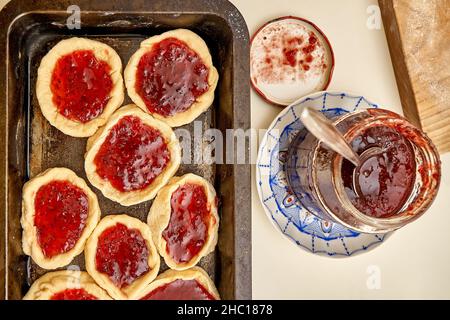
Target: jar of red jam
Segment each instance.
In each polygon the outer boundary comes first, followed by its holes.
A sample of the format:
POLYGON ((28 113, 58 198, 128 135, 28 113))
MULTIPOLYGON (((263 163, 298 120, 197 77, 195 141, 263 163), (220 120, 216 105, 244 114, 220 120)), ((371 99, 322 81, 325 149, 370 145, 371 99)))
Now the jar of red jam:
POLYGON ((289 147, 286 168, 289 185, 299 202, 314 215, 326 220, 336 222, 358 232, 371 233, 385 233, 399 228, 417 219, 430 207, 437 193, 441 177, 439 155, 431 140, 422 132, 398 114, 382 109, 366 109, 343 115, 333 119, 334 124, 343 135, 352 148, 360 157, 360 164, 356 166, 326 146, 305 129, 298 133, 289 147))

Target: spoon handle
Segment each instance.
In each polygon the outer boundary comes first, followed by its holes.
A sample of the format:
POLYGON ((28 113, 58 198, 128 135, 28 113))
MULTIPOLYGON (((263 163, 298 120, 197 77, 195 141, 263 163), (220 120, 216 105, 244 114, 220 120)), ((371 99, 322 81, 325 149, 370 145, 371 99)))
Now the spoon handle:
POLYGON ((309 107, 305 106, 300 115, 300 119, 309 132, 334 151, 338 153, 351 162, 356 166, 360 165, 360 158, 353 150, 346 141, 341 133, 337 129, 330 120, 321 113, 309 107))

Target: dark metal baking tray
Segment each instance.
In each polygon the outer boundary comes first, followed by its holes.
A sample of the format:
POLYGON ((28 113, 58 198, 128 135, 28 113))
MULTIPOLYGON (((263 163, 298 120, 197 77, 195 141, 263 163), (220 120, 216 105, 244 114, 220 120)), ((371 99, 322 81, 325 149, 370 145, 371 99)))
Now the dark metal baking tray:
MULTIPOLYGON (((0 130, 3 140, 0 144, 0 153, 4 162, 0 169, 1 185, 1 196, 0 203, 4 209, 0 217, 1 237, 0 298, 21 299, 32 282, 45 272, 23 253, 21 246, 21 191, 23 183, 47 168, 59 166, 69 167, 86 180, 83 164, 86 139, 68 137, 51 126, 42 115, 35 94, 36 73, 41 59, 60 39, 76 36, 81 36, 99 40, 111 46, 118 52, 124 65, 143 39, 168 30, 178 28, 187 28, 199 34, 207 43, 220 76, 215 100, 209 111, 199 117, 205 128, 214 127, 224 131, 230 128, 248 129, 250 124, 248 34, 246 24, 238 10, 226 0, 177 0, 133 1, 122 0, 40 1, 11 0, 0 13, 0 130), (66 22, 70 14, 66 10, 72 4, 81 8, 81 29, 68 29, 66 22)), ((219 195, 221 220, 218 247, 213 253, 202 259, 200 265, 213 277, 223 299, 251 299, 251 238, 250 165, 217 164, 213 165, 182 165, 177 175, 192 172, 203 176, 214 184, 219 195)), ((123 207, 107 199, 96 189, 92 187, 98 196, 103 215, 108 214, 126 213, 145 220, 151 201, 130 207, 123 207)), ((84 258, 81 254, 72 263, 72 268, 84 268, 84 258)), ((208 140, 201 145, 192 146, 193 153, 206 145, 208 140)), ((184 127, 192 132, 193 128, 191 124, 184 127)), ((131 102, 127 96, 125 103, 131 102)))

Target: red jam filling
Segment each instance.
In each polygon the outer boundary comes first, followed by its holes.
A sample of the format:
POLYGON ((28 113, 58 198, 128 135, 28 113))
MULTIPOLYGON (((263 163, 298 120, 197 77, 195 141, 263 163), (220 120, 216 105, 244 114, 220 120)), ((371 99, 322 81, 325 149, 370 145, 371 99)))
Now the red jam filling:
POLYGON ((124 288, 130 284, 136 279, 146 274, 149 270, 148 260, 149 256, 149 251, 146 243, 139 230, 127 228, 124 224, 118 223, 116 225, 108 228, 103 231, 98 240, 96 255, 96 269, 100 272, 106 274, 115 285, 120 288, 124 288))
POLYGON ((110 98, 110 93, 112 89, 112 80, 110 76, 111 67, 105 62, 98 60, 95 56, 92 50, 78 50, 63 56, 57 61, 52 74, 51 83, 51 90, 53 94, 53 101, 57 108, 60 114, 71 120, 85 123, 97 117, 102 113, 110 98))
POLYGON ((167 242, 166 247, 167 253, 178 263, 184 263, 189 261, 198 254, 203 247, 208 237, 208 228, 210 215, 210 211, 205 190, 203 186, 189 183, 181 186, 171 195, 171 214, 169 223, 162 235, 167 242))
POLYGON ((82 289, 66 289, 60 292, 54 294, 50 299, 51 300, 99 300, 94 296, 89 293, 85 290, 81 288, 82 289))
POLYGON ((196 52, 189 48, 187 44, 175 38, 167 38, 152 46, 151 50, 143 55, 140 60, 137 67, 135 88, 137 93, 144 101, 149 111, 164 116, 169 116, 187 110, 196 100, 201 95, 207 91, 209 87, 208 80, 209 69, 203 62, 196 52))
POLYGON ((140 300, 216 300, 214 296, 209 293, 207 289, 202 286, 198 281, 194 280, 186 280, 178 279, 174 281, 158 287, 149 293, 143 298, 140 300))
POLYGON ((356 153, 361 155, 365 151, 373 147, 380 148, 373 154, 369 153, 366 158, 363 154, 361 166, 356 167, 347 160, 343 161, 341 172, 345 189, 353 205, 360 211, 369 216, 380 218, 386 218, 395 215, 403 206, 410 195, 414 184, 416 168, 415 155, 410 142, 399 131, 386 126, 376 126, 367 129, 352 141, 351 146, 356 153))
POLYGON ((86 224, 89 212, 89 204, 87 195, 82 189, 66 181, 54 180, 40 187, 36 193, 34 206, 35 210, 34 222, 37 232, 37 241, 42 250, 45 257, 49 258, 67 252, 73 248, 81 236, 86 224))
POLYGON ((108 180, 115 189, 123 192, 141 190, 150 185, 158 175, 162 173, 170 161, 170 153, 166 142, 164 138, 158 130, 149 126, 144 124, 139 118, 132 116, 126 116, 120 120, 110 131, 100 148, 94 159, 97 174, 104 180, 108 180))

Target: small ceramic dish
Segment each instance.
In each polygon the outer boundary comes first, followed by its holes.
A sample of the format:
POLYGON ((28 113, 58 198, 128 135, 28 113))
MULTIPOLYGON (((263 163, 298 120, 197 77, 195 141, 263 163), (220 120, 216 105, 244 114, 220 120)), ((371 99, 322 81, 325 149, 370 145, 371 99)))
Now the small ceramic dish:
POLYGON ((306 105, 321 111, 328 117, 333 117, 357 110, 359 108, 377 108, 377 105, 370 102, 362 96, 356 96, 345 93, 318 92, 302 98, 297 102, 283 110, 273 121, 261 142, 256 165, 256 179, 258 194, 268 217, 278 231, 302 248, 313 253, 327 256, 338 257, 351 256, 374 248, 391 234, 372 234, 358 233, 339 224, 320 219, 300 205, 296 198, 290 191, 285 172, 285 165, 288 147, 293 138, 297 136, 298 132, 304 128, 298 116, 302 108, 306 105))
POLYGON ((251 39, 250 62, 251 83, 256 92, 268 102, 282 106, 287 106, 301 97, 314 92, 325 90, 328 86, 331 79, 334 66, 334 54, 328 39, 320 29, 311 22, 299 17, 287 16, 270 21, 257 30, 251 39))

